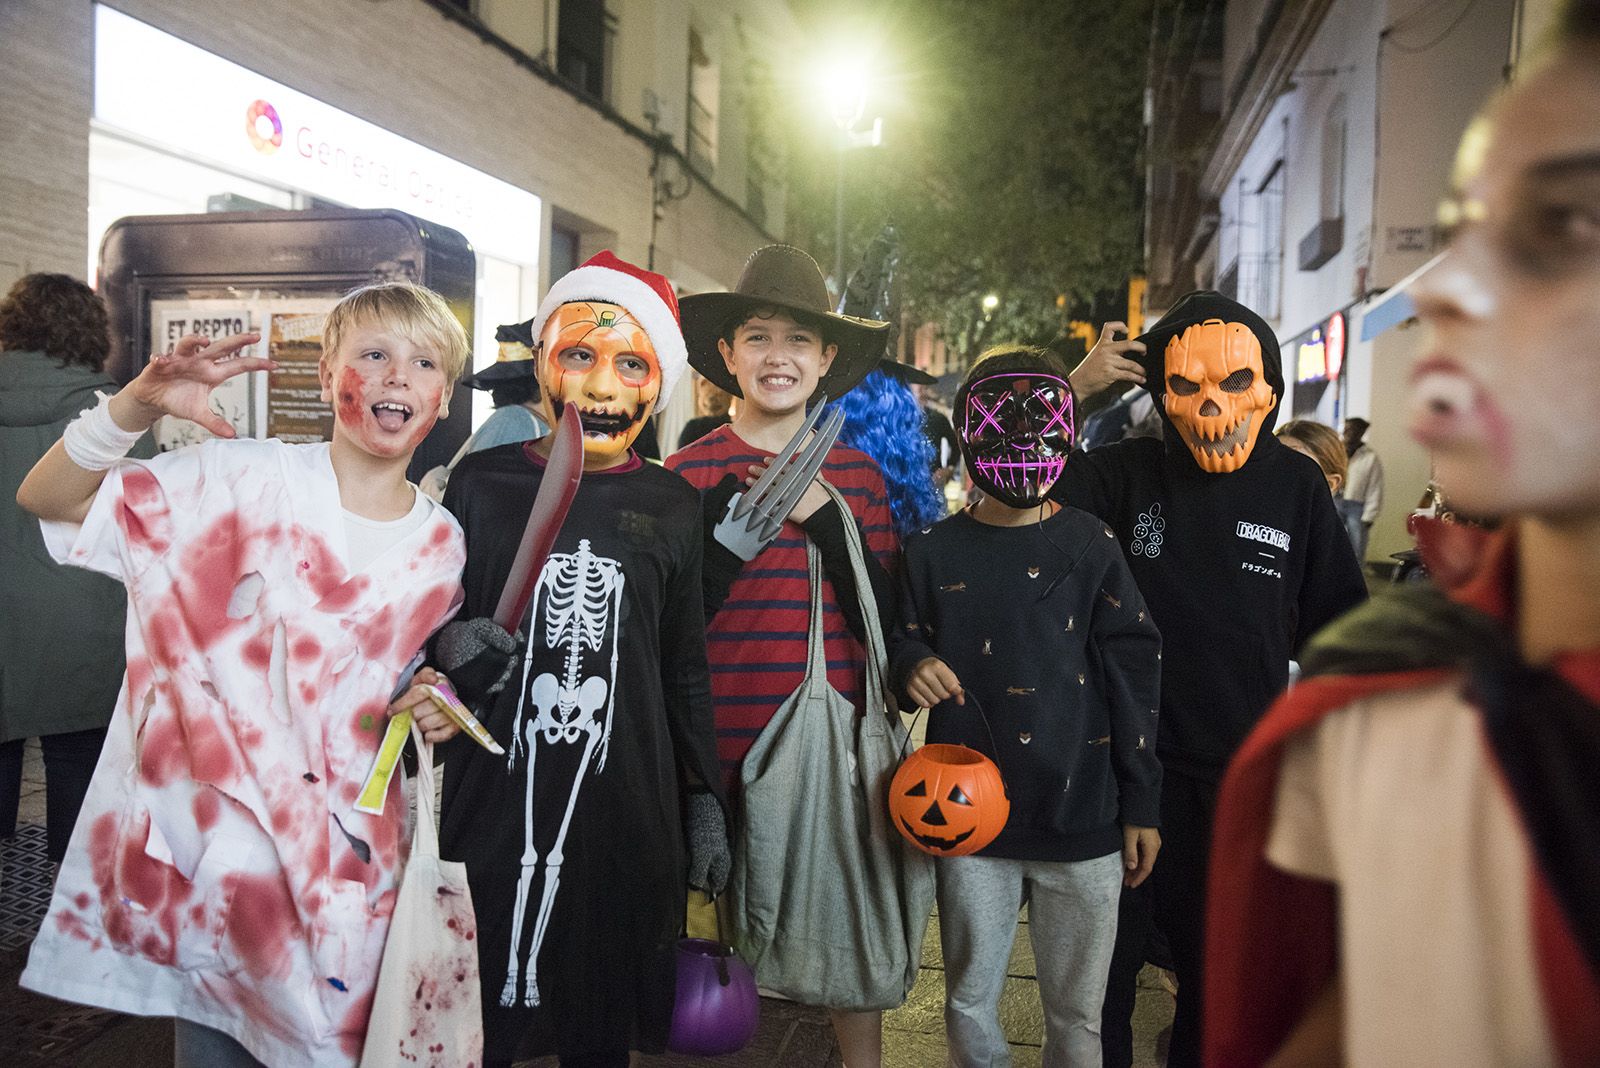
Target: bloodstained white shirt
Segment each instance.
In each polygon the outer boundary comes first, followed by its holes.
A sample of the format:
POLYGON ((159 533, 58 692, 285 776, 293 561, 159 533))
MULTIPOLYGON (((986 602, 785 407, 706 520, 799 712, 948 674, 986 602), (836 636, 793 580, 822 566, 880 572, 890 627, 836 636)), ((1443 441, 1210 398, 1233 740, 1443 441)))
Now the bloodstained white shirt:
POLYGON ((358 813, 352 806, 385 730, 385 708, 401 672, 426 640, 460 605, 464 541, 452 516, 430 501, 426 521, 352 575, 338 488, 327 445, 288 445, 275 441, 210 441, 145 461, 123 461, 109 472, 83 525, 44 523, 45 542, 57 560, 110 574, 128 587, 127 672, 109 734, 21 985, 52 996, 136 1014, 180 1016, 224 1031, 268 1065, 351 1066, 359 1054, 404 854, 405 805, 398 775, 381 817, 358 813))

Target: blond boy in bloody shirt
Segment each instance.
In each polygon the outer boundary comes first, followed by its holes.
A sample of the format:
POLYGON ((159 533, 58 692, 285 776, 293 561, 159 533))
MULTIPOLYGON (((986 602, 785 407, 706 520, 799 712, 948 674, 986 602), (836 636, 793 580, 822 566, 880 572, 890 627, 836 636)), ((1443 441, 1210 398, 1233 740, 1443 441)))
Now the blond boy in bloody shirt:
MULTIPOLYGON (((211 390, 233 375, 275 367, 267 360, 237 355, 260 336, 184 337, 169 354, 154 357, 127 387, 73 424, 25 479, 17 499, 41 519, 47 547, 59 561, 108 573, 128 588, 127 673, 105 748, 21 985, 62 998, 129 1013, 177 1017, 177 1064, 351 1066, 359 1057, 405 849, 402 784, 393 782, 379 816, 353 807, 382 738, 395 684, 426 639, 460 604, 461 534, 454 521, 405 480, 411 455, 442 413, 468 356, 465 333, 436 293, 393 282, 356 290, 332 309, 324 333, 321 396, 336 409, 332 442, 229 441, 234 431, 207 407, 211 390), (195 420, 218 438, 145 461, 118 460, 132 440, 165 415, 195 420)), ((418 717, 435 741, 454 733, 441 714, 418 717)), ((414 686, 396 704, 409 707, 422 697, 414 686)))

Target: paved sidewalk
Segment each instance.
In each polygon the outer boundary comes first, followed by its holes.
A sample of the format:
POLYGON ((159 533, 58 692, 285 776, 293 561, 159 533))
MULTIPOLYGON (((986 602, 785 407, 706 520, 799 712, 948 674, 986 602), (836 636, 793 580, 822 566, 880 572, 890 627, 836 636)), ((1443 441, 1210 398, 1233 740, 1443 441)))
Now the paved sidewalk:
MULTIPOLYGON (((51 873, 45 856, 43 771, 36 744, 30 744, 27 754, 18 835, 0 845, 0 1062, 8 1068, 32 1068, 45 1065, 84 1068, 165 1068, 173 1063, 171 1020, 130 1017, 68 1004, 25 992, 16 986, 30 942, 48 904, 51 873)), ((640 1068, 774 1068, 839 1068, 841 1063, 825 1013, 774 999, 763 999, 761 1027, 751 1045, 737 1055, 712 1059, 669 1056, 639 1058, 640 1068)), ((944 975, 936 915, 930 924, 920 976, 906 1004, 885 1016, 885 1068, 937 1068, 946 1062, 942 1013, 944 975)), ((1012 955, 1000 1012, 1016 1068, 1038 1068, 1043 1025, 1025 916, 1012 955)), ((1171 1025, 1172 997, 1160 987, 1152 968, 1142 977, 1135 1017, 1136 1068, 1158 1068, 1164 1058, 1164 1031, 1171 1025)), ((528 1063, 553 1068, 553 1058, 528 1063)))

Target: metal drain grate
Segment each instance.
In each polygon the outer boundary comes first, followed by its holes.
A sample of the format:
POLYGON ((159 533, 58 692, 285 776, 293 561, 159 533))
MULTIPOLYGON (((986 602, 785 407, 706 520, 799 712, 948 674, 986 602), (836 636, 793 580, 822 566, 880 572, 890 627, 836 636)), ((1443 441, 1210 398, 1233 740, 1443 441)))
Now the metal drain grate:
POLYGON ((53 884, 52 864, 47 860, 45 827, 35 824, 21 824, 13 838, 0 842, 0 952, 25 949, 36 934, 48 908, 53 884))

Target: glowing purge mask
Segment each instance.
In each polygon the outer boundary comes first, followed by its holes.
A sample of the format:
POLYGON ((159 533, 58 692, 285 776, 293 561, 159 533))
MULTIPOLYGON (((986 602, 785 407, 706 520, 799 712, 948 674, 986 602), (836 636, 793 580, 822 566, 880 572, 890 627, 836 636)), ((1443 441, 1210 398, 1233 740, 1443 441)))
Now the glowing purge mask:
POLYGON ((1165 411, 1202 470, 1213 474, 1237 471, 1250 456, 1264 421, 1278 400, 1265 375, 1261 345, 1254 333, 1242 323, 1210 319, 1190 326, 1168 343, 1165 352, 1165 411))
POLYGON ((1023 371, 994 374, 977 380, 965 392, 959 418, 959 434, 972 479, 983 492, 1012 507, 1023 508, 1039 505, 1062 472, 1075 435, 1072 395, 1067 380, 1049 373, 1023 371))
POLYGON ((561 305, 552 311, 541 332, 538 373, 542 407, 550 424, 569 405, 577 409, 583 422, 585 459, 589 463, 613 464, 621 460, 642 429, 661 390, 660 364, 648 334, 626 309, 614 304, 586 301, 561 305))

